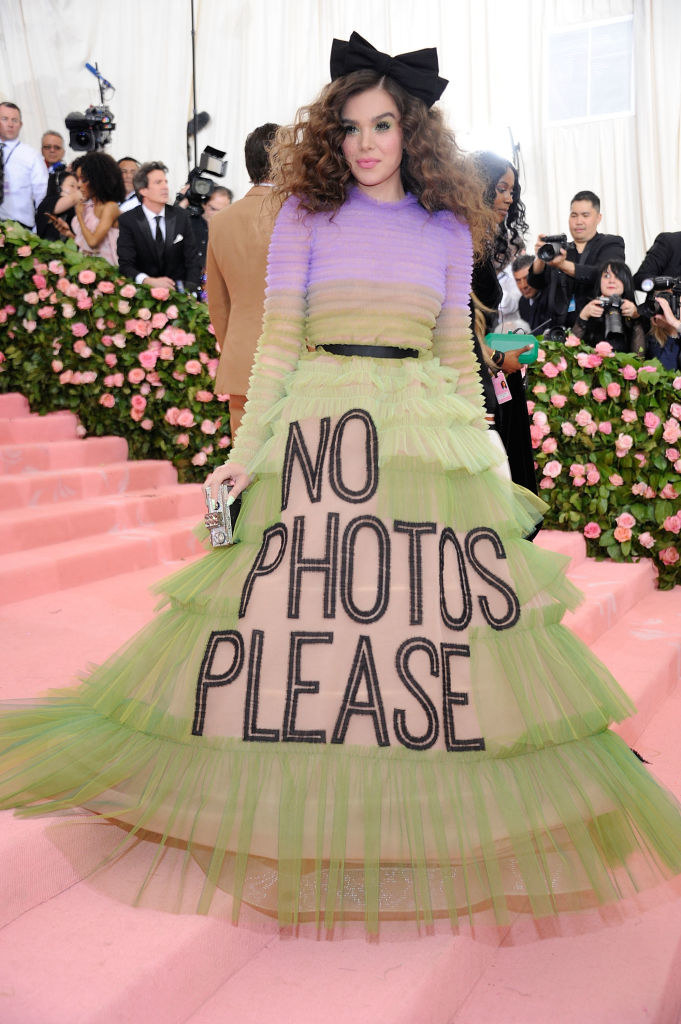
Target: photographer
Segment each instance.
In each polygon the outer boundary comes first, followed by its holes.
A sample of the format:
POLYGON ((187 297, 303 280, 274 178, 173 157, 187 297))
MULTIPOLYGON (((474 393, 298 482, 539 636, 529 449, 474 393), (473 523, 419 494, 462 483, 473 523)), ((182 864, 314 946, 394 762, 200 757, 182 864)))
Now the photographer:
POLYGON ((624 240, 619 236, 598 233, 597 228, 602 218, 599 196, 587 190, 575 193, 570 206, 569 229, 573 241, 568 244, 566 236, 539 235, 535 248, 535 258, 528 275, 528 284, 535 289, 548 289, 548 302, 550 314, 555 323, 561 316, 566 326, 572 326, 578 312, 592 296, 600 280, 599 267, 607 261, 625 261, 624 240))
POLYGON ((661 276, 681 277, 681 231, 676 232, 666 232, 658 234, 633 278, 635 289, 641 289, 644 280, 661 276))
POLYGON ((659 289, 652 292, 646 304, 655 311, 650 322, 650 329, 646 337, 645 357, 658 359, 667 370, 675 371, 681 369, 681 320, 679 316, 679 292, 681 292, 681 281, 676 279, 677 290, 671 291, 659 289))
POLYGON ((596 295, 582 307, 572 329, 572 334, 587 345, 594 346, 600 341, 608 341, 615 351, 634 353, 642 356, 645 352, 645 337, 644 326, 634 300, 634 292, 631 272, 625 262, 613 260, 602 264, 596 295))

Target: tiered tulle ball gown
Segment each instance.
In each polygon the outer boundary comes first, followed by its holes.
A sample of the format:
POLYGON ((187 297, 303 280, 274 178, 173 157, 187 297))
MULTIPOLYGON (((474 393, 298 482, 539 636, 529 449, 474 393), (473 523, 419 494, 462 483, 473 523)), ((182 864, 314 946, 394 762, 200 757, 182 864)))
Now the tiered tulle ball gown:
POLYGON ((468 313, 472 257, 469 230, 448 213, 428 214, 411 195, 396 203, 377 203, 356 189, 334 215, 301 213, 295 198, 284 205, 272 239, 265 322, 246 415, 233 456, 256 474, 244 498, 234 547, 217 550, 159 585, 168 606, 132 641, 80 685, 28 705, 5 705, 0 720, 0 793, 3 805, 34 814, 78 806, 121 823, 131 843, 142 833, 150 843, 179 847, 206 875, 195 910, 207 912, 218 887, 232 893, 235 920, 246 902, 277 918, 282 927, 310 920, 328 928, 358 918, 373 933, 384 919, 452 920, 487 906, 501 923, 517 908, 539 916, 620 898, 681 871, 681 819, 677 805, 607 725, 632 713, 631 703, 602 665, 559 621, 579 597, 564 575, 565 559, 523 540, 540 516, 540 500, 510 483, 484 421, 468 313), (413 349, 406 359, 325 352, 325 344, 413 349))

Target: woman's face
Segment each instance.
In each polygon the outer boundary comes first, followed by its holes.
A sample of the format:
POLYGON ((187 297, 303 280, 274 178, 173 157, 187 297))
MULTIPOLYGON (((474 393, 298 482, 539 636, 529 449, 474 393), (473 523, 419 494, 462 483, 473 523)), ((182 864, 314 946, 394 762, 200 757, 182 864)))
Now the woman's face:
POLYGON ((79 187, 75 175, 69 174, 63 178, 60 190, 61 198, 68 199, 75 203, 79 197, 79 187))
POLYGON ((496 183, 495 188, 495 194, 493 202, 493 209, 497 217, 499 224, 503 223, 512 204, 513 200, 513 190, 515 182, 514 173, 510 165, 496 183))
POLYGON ((341 112, 341 118, 345 131, 345 138, 342 144, 342 151, 358 187, 367 194, 382 202, 397 201, 405 196, 400 174, 402 156, 403 138, 398 110, 394 100, 384 89, 375 87, 349 97, 341 112))
POLYGON ((89 182, 83 177, 81 169, 79 167, 76 172, 77 182, 80 193, 84 201, 91 197, 89 182))
POLYGON ((605 297, 617 295, 623 295, 624 289, 624 284, 614 273, 609 266, 603 272, 601 276, 601 295, 605 297))

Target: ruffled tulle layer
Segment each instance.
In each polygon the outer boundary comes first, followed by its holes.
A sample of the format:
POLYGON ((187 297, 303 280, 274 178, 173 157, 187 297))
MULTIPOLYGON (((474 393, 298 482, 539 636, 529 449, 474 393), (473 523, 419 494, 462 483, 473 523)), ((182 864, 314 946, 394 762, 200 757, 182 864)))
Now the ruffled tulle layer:
MULTIPOLYGON (((43 702, 4 706, 0 718, 0 805, 36 815, 80 806, 124 824, 122 849, 144 840, 155 846, 150 875, 169 847, 182 849, 204 870, 205 883, 189 909, 207 913, 222 888, 232 893, 235 921, 244 903, 259 908, 286 928, 308 920, 325 929, 357 919, 373 934, 381 921, 452 922, 487 907, 501 924, 517 909, 542 916, 619 899, 681 872, 681 818, 678 806, 607 726, 634 709, 603 665, 560 623, 565 607, 574 607, 580 595, 565 578, 566 559, 524 541, 541 514, 542 502, 512 484, 472 407, 455 394, 456 375, 432 360, 339 359, 319 354, 305 359, 272 417, 272 437, 258 460, 258 478, 245 496, 232 548, 219 549, 158 585, 163 611, 143 631, 76 688, 50 694, 43 702), (356 502, 358 483, 349 475, 370 449, 377 468, 371 496, 356 502), (282 472, 293 422, 309 457, 305 482, 300 446, 295 468, 282 472), (340 437, 344 415, 359 408, 363 416, 340 437), (323 454, 336 436, 337 465, 323 454), (374 426, 378 445, 364 444, 374 426)), ((154 902, 169 909, 182 904, 181 894, 165 893, 154 902)), ((140 898, 149 891, 147 874, 139 880, 140 898)))

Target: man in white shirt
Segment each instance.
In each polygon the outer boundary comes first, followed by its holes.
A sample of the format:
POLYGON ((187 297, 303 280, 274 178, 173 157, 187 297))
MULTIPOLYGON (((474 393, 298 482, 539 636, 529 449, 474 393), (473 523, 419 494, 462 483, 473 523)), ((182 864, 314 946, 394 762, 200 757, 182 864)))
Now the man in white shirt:
POLYGON ((21 112, 15 103, 0 101, 0 220, 14 220, 33 230, 35 226, 35 210, 45 196, 48 183, 48 171, 41 154, 18 139, 22 125, 21 112))

